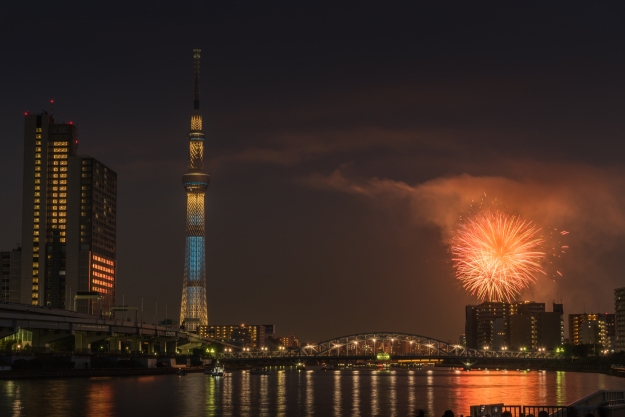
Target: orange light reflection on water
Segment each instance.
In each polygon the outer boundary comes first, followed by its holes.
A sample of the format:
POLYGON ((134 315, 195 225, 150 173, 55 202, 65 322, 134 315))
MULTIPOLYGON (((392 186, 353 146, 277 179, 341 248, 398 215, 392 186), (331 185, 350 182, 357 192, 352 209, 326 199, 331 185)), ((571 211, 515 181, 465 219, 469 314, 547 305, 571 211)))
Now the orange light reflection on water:
POLYGON ((113 415, 114 403, 114 394, 112 385, 108 383, 92 383, 88 385, 88 389, 86 394, 87 404, 90 416, 109 416, 113 415))
POLYGON ((491 370, 484 371, 456 372, 454 378, 454 385, 461 387, 455 391, 455 401, 458 407, 458 414, 468 414, 470 405, 503 403, 510 405, 535 405, 539 404, 550 405, 565 405, 561 384, 563 379, 556 374, 542 371, 491 370), (547 398, 546 393, 546 385, 555 383, 556 398, 547 398))

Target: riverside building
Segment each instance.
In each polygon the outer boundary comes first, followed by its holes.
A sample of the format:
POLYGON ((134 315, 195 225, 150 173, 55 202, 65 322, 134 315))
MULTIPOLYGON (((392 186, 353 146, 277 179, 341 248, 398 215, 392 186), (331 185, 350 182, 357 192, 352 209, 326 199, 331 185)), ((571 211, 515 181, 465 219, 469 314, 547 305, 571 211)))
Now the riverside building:
POLYGON ((202 325, 198 326, 198 334, 202 337, 213 339, 244 347, 248 347, 254 349, 265 347, 267 340, 275 337, 275 325, 244 325, 246 324, 234 325, 230 325, 202 325))
POLYGON ((95 314, 114 305, 116 273, 116 206, 117 184, 116 173, 95 159, 77 155, 78 140, 77 127, 72 123, 56 123, 51 115, 45 113, 39 114, 25 114, 23 188, 22 211, 22 235, 19 284, 15 290, 11 290, 13 299, 22 303, 70 310, 74 308, 74 296, 79 292, 97 292, 99 300, 80 300, 77 305, 77 311, 95 314))
POLYGON ((466 346, 470 348, 489 350, 534 350, 543 349, 552 350, 563 343, 564 339, 563 308, 561 304, 553 304, 553 312, 545 312, 545 303, 538 303, 531 301, 519 301, 514 303, 496 302, 484 302, 478 305, 470 305, 465 307, 465 332, 466 346))
POLYGON ((0 252, 0 301, 4 302, 19 303, 20 301, 20 282, 21 260, 21 249, 19 247, 10 251, 0 252))
POLYGON ((571 344, 576 345, 601 345, 604 350, 613 350, 612 341, 614 337, 615 319, 615 314, 604 313, 594 314, 582 313, 584 314, 569 314, 569 339, 571 344))
POLYGON ((614 289, 615 311, 615 329, 614 350, 617 352, 625 351, 625 287, 621 288, 614 289))

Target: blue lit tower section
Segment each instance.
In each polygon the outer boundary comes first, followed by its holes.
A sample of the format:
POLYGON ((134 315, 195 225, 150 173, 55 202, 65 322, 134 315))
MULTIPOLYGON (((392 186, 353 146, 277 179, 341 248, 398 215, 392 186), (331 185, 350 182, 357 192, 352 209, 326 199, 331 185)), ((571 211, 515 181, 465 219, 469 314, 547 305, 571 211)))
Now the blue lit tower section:
POLYGON ((191 129, 189 135, 189 164, 188 173, 184 174, 182 179, 187 195, 187 213, 185 262, 180 321, 187 331, 196 331, 199 325, 208 325, 208 318, 206 292, 205 261, 205 211, 204 204, 206 191, 211 177, 204 172, 203 159, 205 135, 202 131, 202 117, 199 111, 199 86, 200 50, 194 49, 195 86, 194 112, 191 118, 191 129))

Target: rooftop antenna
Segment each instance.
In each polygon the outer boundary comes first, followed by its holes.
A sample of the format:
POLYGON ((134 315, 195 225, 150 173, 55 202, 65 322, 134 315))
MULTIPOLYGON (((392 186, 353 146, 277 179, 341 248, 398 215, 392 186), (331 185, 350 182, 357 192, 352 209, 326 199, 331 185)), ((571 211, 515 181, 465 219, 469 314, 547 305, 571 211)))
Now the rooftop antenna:
POLYGON ((50 122, 53 123, 54 123, 54 101, 52 98, 50 101, 50 122))

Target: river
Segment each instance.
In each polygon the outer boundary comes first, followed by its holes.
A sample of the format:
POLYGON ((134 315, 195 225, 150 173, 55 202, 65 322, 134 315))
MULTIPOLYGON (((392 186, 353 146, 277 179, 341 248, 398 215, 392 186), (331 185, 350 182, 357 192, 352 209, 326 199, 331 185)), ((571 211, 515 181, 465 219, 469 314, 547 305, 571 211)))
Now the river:
POLYGON ((236 371, 224 378, 215 379, 200 373, 191 373, 183 377, 171 375, 132 377, 107 377, 0 381, 0 416, 119 416, 123 417, 154 416, 411 416, 419 409, 424 409, 429 417, 440 417, 447 408, 453 410, 456 416, 468 414, 470 405, 497 403, 520 405, 565 405, 600 389, 625 389, 625 378, 591 373, 529 371, 509 371, 403 370, 381 371, 365 369, 333 371, 293 371, 278 372, 267 375, 254 375, 236 371))

